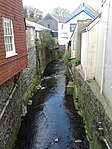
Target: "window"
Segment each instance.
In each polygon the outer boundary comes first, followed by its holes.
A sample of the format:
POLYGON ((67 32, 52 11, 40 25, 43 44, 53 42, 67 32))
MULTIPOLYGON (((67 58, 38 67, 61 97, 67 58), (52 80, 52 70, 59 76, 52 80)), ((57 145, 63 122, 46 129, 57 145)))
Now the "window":
POLYGON ((35 40, 35 35, 34 30, 35 29, 31 28, 31 40, 35 40))
POLYGON ((48 24, 48 28, 50 28, 50 24, 48 24))
POLYGON ((62 25, 62 31, 63 29, 63 23, 62 25))
POLYGON ((75 29, 77 24, 70 24, 70 32, 73 32, 75 29))
POLYGON ((5 18, 3 18, 3 22, 4 34, 4 39, 6 54, 6 58, 16 55, 17 55, 15 51, 14 35, 13 31, 13 27, 12 20, 5 18))

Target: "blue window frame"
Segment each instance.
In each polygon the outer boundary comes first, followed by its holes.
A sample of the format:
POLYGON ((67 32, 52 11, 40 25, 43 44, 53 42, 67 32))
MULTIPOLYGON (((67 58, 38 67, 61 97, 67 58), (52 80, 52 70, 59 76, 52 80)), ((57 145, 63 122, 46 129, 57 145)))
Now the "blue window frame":
POLYGON ((70 24, 70 32, 73 32, 75 29, 77 24, 76 23, 74 24, 70 24))

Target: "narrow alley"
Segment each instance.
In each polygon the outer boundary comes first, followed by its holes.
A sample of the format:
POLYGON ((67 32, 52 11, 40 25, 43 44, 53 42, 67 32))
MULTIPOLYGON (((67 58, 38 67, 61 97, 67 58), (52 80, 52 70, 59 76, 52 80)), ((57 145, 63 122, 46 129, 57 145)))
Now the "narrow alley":
POLYGON ((66 97, 66 77, 65 73, 66 73, 63 61, 61 60, 57 60, 48 64, 47 68, 45 70, 44 75, 42 79, 42 84, 41 82, 42 87, 32 98, 32 105, 28 106, 28 112, 24 119, 23 119, 19 134, 14 149, 89 149, 89 144, 86 137, 84 126, 82 118, 78 115, 73 103, 72 97, 66 97))

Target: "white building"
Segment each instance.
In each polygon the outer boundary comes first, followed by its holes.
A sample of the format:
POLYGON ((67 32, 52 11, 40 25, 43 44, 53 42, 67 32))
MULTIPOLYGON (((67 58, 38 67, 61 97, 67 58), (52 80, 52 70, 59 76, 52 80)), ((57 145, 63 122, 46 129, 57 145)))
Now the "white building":
POLYGON ((64 26, 64 30, 65 30, 67 35, 68 41, 70 40, 71 36, 75 29, 77 25, 77 20, 86 20, 90 19, 94 20, 95 18, 98 14, 99 13, 95 11, 92 7, 87 4, 83 3, 81 3, 72 14, 71 16, 66 22, 64 26))
POLYGON ((85 77, 85 80, 96 78, 95 79, 100 89, 100 93, 104 95, 106 98, 106 104, 108 104, 108 108, 111 107, 112 107, 112 78, 111 80, 112 72, 112 1, 110 0, 108 0, 104 2, 102 9, 102 14, 97 17, 85 30, 82 34, 82 38, 81 55, 81 63, 85 77))

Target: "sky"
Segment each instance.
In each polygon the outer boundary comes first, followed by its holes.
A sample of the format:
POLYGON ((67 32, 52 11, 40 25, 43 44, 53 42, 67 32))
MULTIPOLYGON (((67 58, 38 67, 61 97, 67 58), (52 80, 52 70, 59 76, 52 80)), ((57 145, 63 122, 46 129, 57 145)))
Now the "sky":
POLYGON ((23 5, 26 6, 31 6, 40 10, 42 10, 44 15, 48 14, 46 13, 51 13, 53 9, 59 6, 63 8, 67 9, 72 13, 80 4, 80 3, 84 2, 88 4, 96 10, 98 10, 98 9, 101 5, 101 0, 23 0, 23 5))

